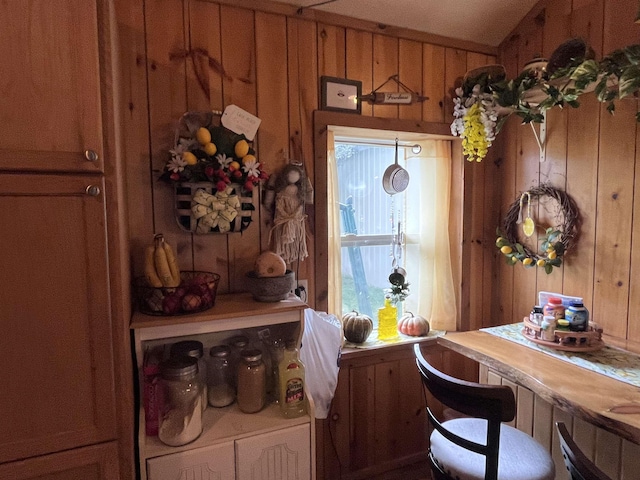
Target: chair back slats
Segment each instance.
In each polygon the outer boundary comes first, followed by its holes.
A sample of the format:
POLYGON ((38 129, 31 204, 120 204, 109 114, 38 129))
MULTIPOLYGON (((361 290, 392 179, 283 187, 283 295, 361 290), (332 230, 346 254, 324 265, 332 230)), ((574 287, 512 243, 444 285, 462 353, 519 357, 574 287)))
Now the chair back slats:
POLYGON ((497 480, 498 470, 498 452, 500 441, 500 424, 514 419, 516 406, 514 393, 508 386, 494 385, 487 385, 466 381, 452 377, 441 372, 427 362, 422 353, 420 345, 416 343, 414 349, 417 364, 423 384, 435 398, 444 405, 454 409, 466 415, 487 420, 487 434, 485 446, 463 438, 451 432, 440 422, 436 419, 429 408, 427 408, 429 418, 434 428, 449 441, 471 451, 485 456, 485 480, 497 480))
POLYGON ((603 472, 590 460, 586 456, 574 441, 563 422, 556 422, 556 428, 559 434, 560 444, 564 461, 568 471, 570 480, 610 480, 612 479, 603 472))

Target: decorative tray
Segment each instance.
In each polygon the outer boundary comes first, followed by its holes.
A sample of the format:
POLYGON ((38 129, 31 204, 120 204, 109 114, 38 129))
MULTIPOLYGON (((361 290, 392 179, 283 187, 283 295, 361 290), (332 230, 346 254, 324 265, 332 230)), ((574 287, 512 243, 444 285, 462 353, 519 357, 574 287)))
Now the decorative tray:
POLYGON ((605 346, 602 340, 602 328, 595 323, 589 322, 589 330, 584 332, 575 332, 555 329, 554 334, 554 341, 546 340, 542 338, 542 327, 531 322, 528 317, 524 317, 523 322, 522 336, 533 342, 553 349, 565 351, 580 352, 587 352, 599 350, 605 346))

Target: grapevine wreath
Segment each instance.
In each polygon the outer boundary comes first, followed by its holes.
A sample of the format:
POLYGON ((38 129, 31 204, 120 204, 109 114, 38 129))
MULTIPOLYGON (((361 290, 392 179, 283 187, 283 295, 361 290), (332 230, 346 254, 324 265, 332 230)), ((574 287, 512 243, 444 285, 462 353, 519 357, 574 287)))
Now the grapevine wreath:
POLYGON ((504 219, 502 229, 498 228, 496 245, 505 256, 508 264, 513 265, 520 261, 525 268, 543 267, 546 273, 550 274, 554 267, 561 267, 564 254, 572 247, 578 236, 580 220, 579 211, 575 202, 567 193, 548 185, 541 185, 523 193, 518 199, 511 204, 504 219), (558 221, 558 225, 549 227, 544 230, 544 234, 537 238, 540 245, 540 253, 533 252, 525 243, 519 241, 519 230, 522 229, 527 237, 534 233, 535 225, 531 216, 531 201, 545 197, 554 201, 557 206, 555 217, 558 221), (522 219, 525 205, 527 218, 522 219))

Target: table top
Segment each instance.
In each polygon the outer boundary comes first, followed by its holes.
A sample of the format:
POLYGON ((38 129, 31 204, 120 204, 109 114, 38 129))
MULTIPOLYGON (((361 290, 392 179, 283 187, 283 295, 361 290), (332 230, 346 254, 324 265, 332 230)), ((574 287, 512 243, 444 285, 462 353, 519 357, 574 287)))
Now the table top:
POLYGON ((438 343, 491 368, 506 378, 531 390, 547 401, 572 414, 635 443, 640 445, 640 388, 572 364, 525 346, 482 331, 469 331, 467 332, 452 332, 438 338, 438 343))

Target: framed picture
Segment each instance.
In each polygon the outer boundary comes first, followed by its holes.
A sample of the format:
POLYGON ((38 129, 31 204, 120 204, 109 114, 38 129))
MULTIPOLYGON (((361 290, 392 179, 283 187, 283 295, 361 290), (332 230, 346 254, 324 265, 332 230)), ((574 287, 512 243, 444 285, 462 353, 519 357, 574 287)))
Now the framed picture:
POLYGON ((324 110, 342 112, 361 113, 361 101, 359 100, 362 90, 362 82, 341 78, 321 76, 321 109, 324 110))

